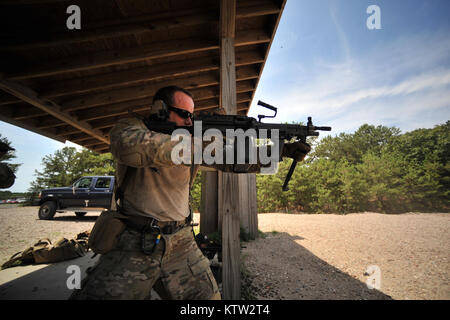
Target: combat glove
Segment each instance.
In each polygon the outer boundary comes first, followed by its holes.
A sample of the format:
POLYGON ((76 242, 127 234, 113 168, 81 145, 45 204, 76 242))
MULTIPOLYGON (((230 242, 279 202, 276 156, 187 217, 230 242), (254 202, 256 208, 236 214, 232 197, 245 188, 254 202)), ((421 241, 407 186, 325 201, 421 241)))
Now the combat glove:
POLYGON ((284 144, 283 149, 281 155, 282 158, 287 157, 291 158, 299 162, 303 160, 308 153, 310 152, 311 148, 309 144, 300 142, 294 142, 292 143, 288 143, 284 144))

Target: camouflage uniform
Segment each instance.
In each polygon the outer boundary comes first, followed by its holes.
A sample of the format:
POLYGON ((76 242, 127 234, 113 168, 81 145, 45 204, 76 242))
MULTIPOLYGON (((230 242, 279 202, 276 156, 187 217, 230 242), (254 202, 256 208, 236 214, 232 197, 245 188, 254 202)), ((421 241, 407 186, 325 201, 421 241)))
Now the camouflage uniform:
MULTIPOLYGON (((220 299, 220 294, 215 280, 209 266, 209 260, 202 254, 195 241, 191 227, 187 226, 172 234, 162 234, 162 239, 150 254, 145 254, 143 250, 142 233, 128 226, 121 235, 116 248, 101 256, 97 265, 84 281, 82 289, 74 292, 71 299, 149 299, 152 287, 164 299, 220 299)), ((116 174, 117 183, 123 190, 123 198, 119 201, 121 213, 131 218, 140 219, 144 217, 156 219, 158 223, 175 222, 183 223, 190 213, 189 206, 189 195, 190 165, 174 165, 171 159, 172 149, 180 142, 171 140, 170 135, 150 131, 140 119, 134 118, 121 119, 110 133, 111 151, 118 163, 116 174), (127 177, 125 187, 124 185, 126 172, 127 177)), ((228 172, 237 171, 233 165, 209 165, 217 169, 228 172)), ((155 245, 157 232, 151 232, 145 234, 151 246, 155 245)), ((246 165, 245 172, 259 172, 260 165, 246 165)))
MULTIPOLYGON (((202 253, 196 244, 191 226, 186 226, 172 234, 161 234, 161 240, 154 248, 151 254, 144 254, 142 247, 143 233, 129 227, 122 233, 115 248, 101 256, 98 263, 83 282, 82 289, 74 292, 70 299, 149 299, 152 287, 164 299, 220 299, 220 294, 215 280, 209 266, 209 261, 202 253)), ((121 120, 110 132, 111 150, 118 163, 116 174, 117 182, 124 191, 123 203, 120 203, 121 212, 127 216, 153 218, 162 223, 174 221, 183 222, 189 215, 189 189, 190 167, 182 165, 175 166, 171 160, 171 150, 178 142, 172 142, 170 135, 149 131, 139 119, 129 118, 121 120), (123 186, 125 172, 127 172, 127 185, 123 186), (130 173, 127 167, 133 168, 130 173)), ((146 232, 146 240, 153 246, 156 242, 157 231, 146 232)))
MULTIPOLYGON (((98 263, 83 282, 82 289, 74 292, 71 299, 149 299, 152 287, 163 299, 221 299, 214 277, 209 267, 209 260, 202 253, 193 239, 191 227, 185 227, 176 233, 169 235, 162 235, 162 240, 155 248, 154 252, 150 255, 143 254, 141 247, 141 233, 128 228, 123 232, 115 249, 101 256, 98 263)), ((155 233, 151 239, 156 240, 155 233)))

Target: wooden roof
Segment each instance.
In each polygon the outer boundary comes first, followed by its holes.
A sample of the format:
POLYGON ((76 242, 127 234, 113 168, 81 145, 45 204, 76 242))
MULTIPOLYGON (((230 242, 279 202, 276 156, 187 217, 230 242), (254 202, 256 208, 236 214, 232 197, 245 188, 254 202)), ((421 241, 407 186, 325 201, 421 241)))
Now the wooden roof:
MULTIPOLYGON (((219 107, 220 56, 219 21, 220 1, 207 0, 70 0, 9 0, 0 4, 0 97, 0 120, 7 122, 62 142, 68 140, 100 153, 109 151, 108 132, 120 118, 129 116, 128 109, 146 116, 155 90, 168 85, 177 85, 189 90, 194 95, 195 111, 214 110, 219 107), (67 30, 66 21, 70 14, 66 13, 67 6, 77 4, 81 10, 81 30, 67 30)), ((235 40, 237 107, 240 114, 247 114, 260 77, 286 0, 238 0, 236 11, 236 36, 235 40)))

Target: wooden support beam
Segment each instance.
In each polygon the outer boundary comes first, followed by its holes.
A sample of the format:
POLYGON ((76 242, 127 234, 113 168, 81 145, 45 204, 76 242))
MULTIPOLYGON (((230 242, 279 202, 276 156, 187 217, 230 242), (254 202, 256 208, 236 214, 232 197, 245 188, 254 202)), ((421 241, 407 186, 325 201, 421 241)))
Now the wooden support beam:
MULTIPOLYGON (((215 86, 209 87, 199 89, 191 90, 190 91, 194 96, 194 101, 214 98, 219 96, 219 88, 215 86)), ((244 81, 237 81, 237 93, 251 93, 254 89, 254 80, 248 80, 244 81)), ((64 127, 56 130, 55 134, 60 137, 67 138, 74 134, 78 134, 80 132, 70 127, 64 127)), ((116 121, 119 119, 116 115, 116 120, 111 120, 110 122, 101 124, 103 129, 107 130, 114 126, 116 121)))
MULTIPOLYGON (((171 41, 160 42, 144 46, 126 49, 116 50, 112 50, 94 53, 89 56, 84 55, 76 57, 70 57, 56 61, 42 62, 26 71, 6 75, 5 78, 12 80, 18 80, 50 76, 70 72, 82 71, 105 67, 142 61, 147 60, 188 54, 219 49, 218 45, 212 41, 195 39, 187 39, 187 40, 175 42, 171 41)), ((263 30, 242 30, 236 39, 236 46, 246 46, 270 41, 269 35, 263 30)))
POLYGON ((100 153, 105 153, 110 152, 110 146, 108 145, 103 145, 105 146, 101 146, 94 148, 91 149, 94 151, 100 153))
POLYGON ((99 141, 95 141, 95 139, 92 139, 94 140, 88 142, 84 142, 82 145, 85 147, 90 148, 88 147, 93 147, 101 145, 104 145, 104 142, 99 141))
MULTIPOLYGON (((66 111, 71 112, 78 110, 90 108, 103 105, 108 105, 121 102, 138 99, 142 99, 153 96, 154 93, 161 87, 172 85, 176 85, 184 88, 190 90, 219 85, 219 80, 218 75, 213 71, 193 76, 171 80, 166 80, 159 82, 155 82, 138 86, 120 89, 94 94, 82 96, 78 98, 61 103, 62 108, 66 111)), ((258 73, 256 69, 250 66, 244 66, 239 69, 238 76, 238 81, 242 81, 256 79, 258 73)))
MULTIPOLYGON (((117 19, 95 22, 85 23, 82 30, 74 34, 69 32, 57 34, 45 33, 48 35, 47 39, 38 40, 31 38, 21 37, 11 44, 5 44, 0 50, 0 52, 9 52, 49 47, 54 47, 74 44, 91 41, 97 41, 105 39, 150 33, 170 32, 176 29, 191 27, 199 25, 217 22, 216 17, 210 13, 210 9, 206 11, 203 9, 193 9, 164 13, 159 12, 155 14, 128 17, 125 19, 117 19)), ((237 7, 236 11, 236 19, 242 19, 266 15, 277 14, 281 9, 271 0, 260 1, 244 2, 237 7)))
MULTIPOLYGON (((117 103, 107 104, 84 109, 79 108, 75 115, 79 120, 89 121, 98 119, 114 117, 119 115, 123 116, 128 114, 128 110, 135 112, 148 111, 154 97, 150 96, 150 97, 141 99, 133 100, 117 103)), ((205 101, 213 99, 219 99, 219 90, 218 86, 217 86, 189 90, 193 94, 196 105, 204 106, 205 101)), ((23 106, 19 109, 11 114, 13 119, 22 121, 30 118, 47 117, 47 113, 33 107, 23 106)), ((253 80, 246 80, 244 81, 238 81, 237 84, 238 99, 241 103, 250 101, 251 95, 254 88, 253 80)), ((210 109, 215 109, 219 107, 218 103, 213 106, 210 102, 205 104, 209 105, 210 109)), ((70 134, 62 133, 60 130, 58 134, 63 136, 70 140, 70 134)), ((74 129, 69 129, 71 133, 74 129)))
POLYGON ((238 179, 238 175, 230 173, 224 173, 218 172, 218 193, 219 215, 221 223, 222 240, 223 282, 223 298, 226 300, 239 300, 241 295, 240 262, 240 242, 239 199, 239 193, 240 187, 238 179))
POLYGON ((80 134, 75 134, 68 138, 67 140, 77 144, 83 143, 81 142, 92 139, 92 137, 84 134, 84 133, 80 134))
POLYGON ((109 140, 99 131, 91 127, 91 125, 84 121, 80 121, 69 114, 61 110, 61 107, 53 102, 46 100, 42 100, 35 91, 14 82, 6 80, 0 80, 0 88, 9 93, 26 102, 31 104, 64 122, 108 144, 109 144, 109 140))
MULTIPOLYGON (((223 286, 223 298, 227 300, 239 300, 241 295, 240 266, 240 248, 239 233, 240 229, 239 216, 239 184, 237 175, 228 173, 219 173, 218 194, 218 200, 219 216, 221 216, 222 228, 223 286)), ((220 41, 221 45, 220 50, 221 61, 220 84, 220 106, 224 109, 227 114, 236 114, 237 110, 236 97, 235 39, 236 0, 221 0, 220 19, 220 41)))
POLYGON ((212 233, 217 232, 219 228, 218 221, 218 206, 217 208, 218 201, 217 196, 218 198, 218 175, 217 171, 212 171, 208 172, 204 171, 203 170, 201 178, 201 196, 200 213, 201 217, 200 222, 200 232, 203 234, 208 235, 212 233))
POLYGON ((31 124, 26 121, 18 121, 14 119, 7 116, 1 112, 0 113, 0 120, 13 125, 27 130, 41 135, 55 140, 60 142, 65 143, 66 139, 63 137, 55 135, 52 131, 53 130, 40 130, 36 128, 35 124, 31 124))
POLYGON ((171 85, 176 85, 184 88, 188 90, 190 89, 199 88, 217 85, 219 80, 215 72, 208 72, 200 75, 192 76, 174 80, 168 80, 132 87, 83 96, 65 102, 61 104, 65 111, 74 111, 93 107, 108 104, 149 97, 153 96, 159 88, 171 85))
POLYGON ((217 63, 211 58, 201 58, 197 59, 185 60, 146 67, 135 68, 128 70, 78 78, 52 83, 43 90, 43 96, 50 98, 64 96, 68 95, 83 94, 105 89, 109 89, 137 85, 144 82, 164 80, 189 76, 203 72, 206 72, 218 69, 217 63))
MULTIPOLYGON (((152 102, 152 98, 148 98, 148 99, 134 100, 123 103, 114 104, 99 108, 95 108, 87 109, 75 114, 78 120, 90 121, 109 118, 119 116, 128 116, 129 110, 135 113, 142 113, 140 112, 148 113, 152 102)), ((195 111, 216 111, 219 107, 218 98, 213 98, 215 99, 200 100, 200 103, 196 103, 195 107, 195 111)), ((53 128, 66 125, 67 124, 53 117, 49 117, 41 120, 39 123, 38 129, 53 128)), ((248 104, 251 98, 251 94, 248 92, 238 94, 237 102, 237 111, 244 111, 248 109, 248 104)), ((67 139, 70 141, 75 142, 69 138, 67 139)))
POLYGON ((248 46, 258 44, 266 43, 270 42, 270 37, 265 30, 256 29, 254 30, 240 30, 240 31, 236 33, 235 44, 236 47, 248 46))
POLYGON ((215 17, 209 13, 202 10, 196 10, 196 12, 189 10, 176 12, 174 16, 163 17, 161 13, 149 15, 145 15, 123 19, 118 19, 87 24, 83 25, 83 28, 78 32, 74 34, 69 31, 57 34, 46 33, 47 39, 38 40, 30 38, 21 39, 14 44, 8 44, 1 48, 0 52, 27 50, 32 50, 37 48, 54 47, 92 41, 97 41, 107 39, 147 33, 153 33, 168 32, 174 29, 180 29, 199 25, 203 24, 214 23, 215 17))
POLYGON ((7 75, 4 77, 13 80, 19 80, 33 78, 50 76, 70 72, 82 71, 122 64, 137 62, 152 59, 168 57, 218 49, 218 45, 210 41, 194 39, 176 42, 172 41, 168 41, 127 49, 115 50, 111 50, 95 53, 88 56, 84 55, 77 57, 71 57, 59 60, 40 63, 39 65, 26 71, 7 75))
MULTIPOLYGON (((212 58, 199 58, 162 64, 149 67, 139 68, 123 71, 80 78, 72 79, 48 85, 41 95, 46 98, 51 98, 69 95, 90 93, 99 90, 137 85, 144 82, 155 81, 172 80, 215 70, 219 70, 219 64, 212 58)), ((240 60, 239 67, 243 67, 253 64, 259 64, 262 59, 258 59, 255 54, 246 54, 240 60)))
POLYGON ((256 178, 256 173, 250 173, 248 174, 239 174, 240 192, 240 225, 247 234, 249 238, 253 240, 257 238, 258 232, 258 226, 257 203, 256 178))
POLYGON ((248 2, 250 3, 240 1, 237 3, 236 14, 236 19, 249 18, 264 15, 268 15, 277 14, 280 12, 280 8, 272 1, 254 2, 248 2))
MULTIPOLYGON (((46 99, 73 95, 91 93, 97 90, 112 89, 131 85, 149 81, 158 81, 189 76, 201 72, 206 72, 215 70, 219 70, 219 63, 212 58, 198 58, 198 59, 178 61, 150 67, 139 68, 111 73, 101 74, 51 83, 43 85, 43 89, 41 93, 41 97, 46 99)), ((256 50, 248 50, 237 54, 236 61, 236 66, 241 67, 258 64, 258 69, 260 64, 264 62, 262 54, 256 50)), ((15 104, 20 102, 20 100, 16 100, 15 97, 0 97, 0 105, 15 104)), ((24 118, 34 117, 34 113, 24 112, 24 118)), ((16 119, 19 120, 22 115, 18 114, 16 119)), ((257 72, 257 68, 255 68, 253 75, 257 72)))

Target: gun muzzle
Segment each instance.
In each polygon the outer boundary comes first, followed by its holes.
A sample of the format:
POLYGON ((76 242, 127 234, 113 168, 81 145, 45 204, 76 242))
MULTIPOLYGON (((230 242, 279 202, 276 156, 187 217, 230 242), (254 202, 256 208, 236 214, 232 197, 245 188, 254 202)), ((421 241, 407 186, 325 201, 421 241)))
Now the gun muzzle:
POLYGON ((312 130, 325 131, 330 131, 333 129, 330 127, 320 127, 314 126, 314 129, 312 130))

